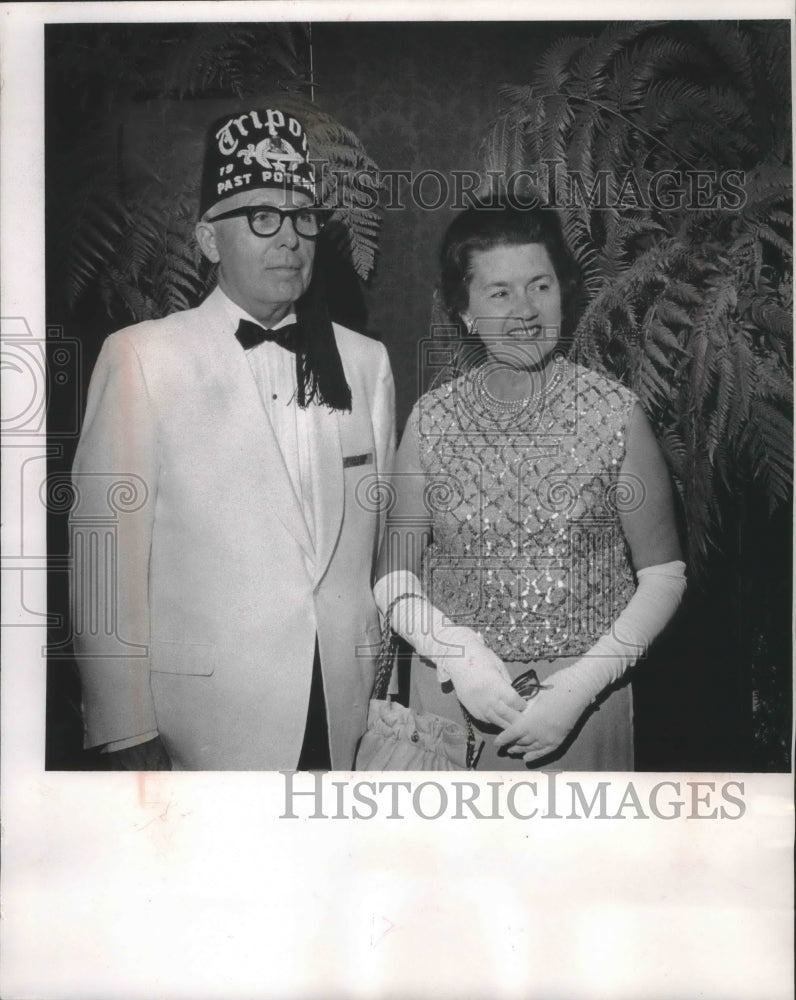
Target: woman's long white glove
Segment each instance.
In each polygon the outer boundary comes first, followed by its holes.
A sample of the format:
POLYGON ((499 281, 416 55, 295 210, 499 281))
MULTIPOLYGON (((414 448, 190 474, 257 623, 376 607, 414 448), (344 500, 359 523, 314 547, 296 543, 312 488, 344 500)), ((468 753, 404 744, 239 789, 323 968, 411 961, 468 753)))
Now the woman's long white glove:
POLYGON ((440 682, 450 678, 460 702, 476 718, 503 728, 518 720, 526 702, 511 686, 510 676, 501 659, 488 648, 478 634, 468 627, 455 625, 428 599, 417 576, 409 571, 394 571, 376 581, 374 595, 377 606, 384 616, 389 608, 392 629, 412 645, 419 655, 432 661, 437 668, 440 682))
POLYGON ((520 718, 496 738, 495 746, 510 746, 513 753, 523 753, 524 760, 531 761, 551 753, 561 745, 583 714, 607 686, 615 682, 642 656, 675 614, 686 588, 685 565, 681 560, 644 568, 638 572, 638 588, 626 607, 618 617, 611 632, 602 636, 580 660, 549 677, 545 686, 528 703, 520 718))

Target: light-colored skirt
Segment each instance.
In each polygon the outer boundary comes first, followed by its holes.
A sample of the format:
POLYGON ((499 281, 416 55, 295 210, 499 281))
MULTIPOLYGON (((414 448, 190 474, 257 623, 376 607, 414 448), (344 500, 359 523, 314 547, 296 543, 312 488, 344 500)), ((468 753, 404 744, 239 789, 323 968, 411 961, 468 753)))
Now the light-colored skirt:
MULTIPOLYGON (((474 720, 476 733, 484 738, 485 742, 477 764, 477 771, 496 771, 544 769, 574 771, 630 771, 634 769, 633 746, 633 707, 630 680, 626 677, 621 685, 612 687, 587 714, 561 748, 549 756, 527 764, 520 756, 512 755, 505 749, 498 750, 493 742, 500 730, 474 720)), ((464 719, 461 707, 450 683, 440 686, 435 666, 414 654, 411 666, 410 707, 417 712, 430 712, 463 723, 464 719)), ((578 657, 563 657, 558 659, 528 663, 505 663, 513 679, 533 667, 542 683, 555 672, 575 662, 578 657)))

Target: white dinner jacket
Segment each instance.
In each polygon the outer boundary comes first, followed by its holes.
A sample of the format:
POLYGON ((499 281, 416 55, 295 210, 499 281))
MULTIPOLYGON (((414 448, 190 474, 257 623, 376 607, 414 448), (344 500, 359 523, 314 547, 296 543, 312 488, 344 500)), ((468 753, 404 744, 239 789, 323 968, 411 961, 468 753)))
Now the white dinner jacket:
POLYGON ((333 768, 351 768, 357 740, 364 730, 378 639, 378 619, 370 588, 381 523, 379 479, 390 471, 394 452, 394 389, 384 345, 336 325, 334 331, 352 398, 351 414, 311 405, 310 459, 316 474, 314 545, 246 356, 236 339, 221 293, 216 291, 198 308, 124 329, 106 339, 93 374, 73 474, 76 498, 71 521, 74 645, 82 680, 86 747, 158 730, 177 767, 195 769, 272 769, 296 767, 302 744, 317 633, 321 653, 333 768))

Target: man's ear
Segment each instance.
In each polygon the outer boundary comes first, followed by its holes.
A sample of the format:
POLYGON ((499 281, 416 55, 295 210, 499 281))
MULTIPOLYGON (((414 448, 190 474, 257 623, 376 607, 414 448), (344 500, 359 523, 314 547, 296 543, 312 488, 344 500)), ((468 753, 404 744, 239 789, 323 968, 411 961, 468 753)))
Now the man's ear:
POLYGON ((220 254, 217 245, 215 232, 215 228, 211 222, 201 220, 196 224, 195 231, 195 236, 200 249, 206 258, 213 263, 218 263, 220 259, 220 254))

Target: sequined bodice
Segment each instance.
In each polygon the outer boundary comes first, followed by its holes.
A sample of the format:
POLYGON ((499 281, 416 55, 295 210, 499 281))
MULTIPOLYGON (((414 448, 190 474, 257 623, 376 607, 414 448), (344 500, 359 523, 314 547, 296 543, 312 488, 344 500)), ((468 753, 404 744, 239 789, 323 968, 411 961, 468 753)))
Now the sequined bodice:
POLYGON ((433 602, 453 618, 480 631, 491 648, 505 660, 528 660, 580 654, 608 629, 632 595, 635 585, 618 514, 643 499, 641 483, 616 478, 624 456, 624 434, 635 396, 621 385, 568 361, 561 382, 546 398, 517 415, 496 413, 479 390, 477 379, 470 373, 424 395, 413 409, 407 431, 415 434, 421 463, 427 480, 426 497, 432 518, 433 540, 424 557, 424 582, 433 602))

